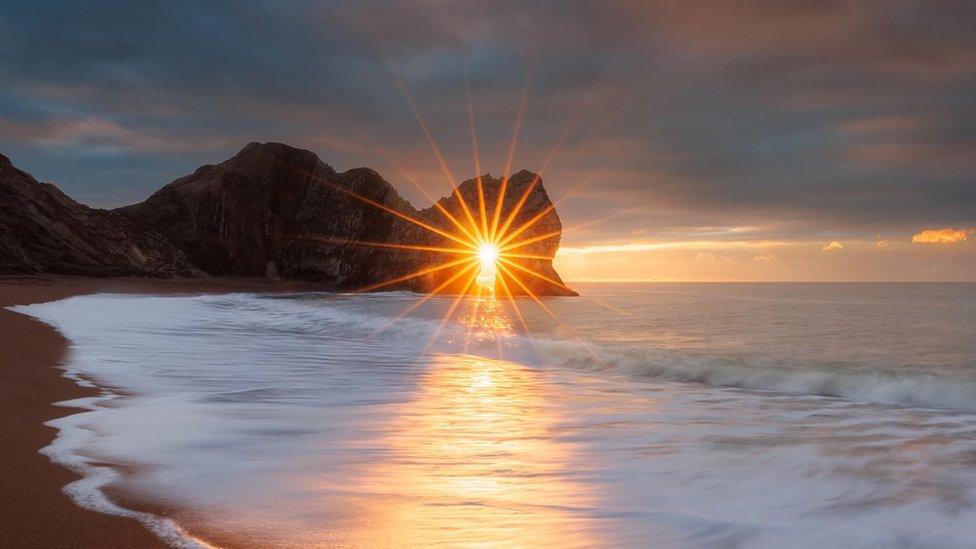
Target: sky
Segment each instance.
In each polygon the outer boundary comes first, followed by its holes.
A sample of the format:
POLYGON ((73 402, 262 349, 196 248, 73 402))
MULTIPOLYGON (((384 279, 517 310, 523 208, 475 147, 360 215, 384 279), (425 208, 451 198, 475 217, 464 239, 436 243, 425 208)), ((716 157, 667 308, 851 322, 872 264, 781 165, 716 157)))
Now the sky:
POLYGON ((476 175, 469 119, 474 118, 481 171, 501 176, 516 134, 512 170, 540 171, 565 227, 556 267, 566 280, 765 281, 976 280, 976 31, 976 3, 939 1, 539 2, 292 2, 288 1, 206 2, 59 2, 7 0, 0 9, 0 154, 90 206, 112 207, 141 201, 158 188, 204 164, 222 162, 250 141, 277 141, 312 150, 338 171, 366 165, 383 174, 418 208, 430 205, 404 174, 414 175, 438 196, 450 189, 414 112, 420 113, 456 181, 476 175))

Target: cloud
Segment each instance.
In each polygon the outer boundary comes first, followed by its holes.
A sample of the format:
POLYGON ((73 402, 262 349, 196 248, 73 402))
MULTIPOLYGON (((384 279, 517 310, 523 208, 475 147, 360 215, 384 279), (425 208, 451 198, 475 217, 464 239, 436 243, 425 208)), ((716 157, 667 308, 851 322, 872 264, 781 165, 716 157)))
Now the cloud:
POLYGON ((118 152, 149 152, 153 153, 212 150, 231 145, 236 145, 236 141, 221 137, 169 135, 159 131, 140 131, 131 129, 113 121, 94 116, 80 118, 61 118, 32 123, 16 123, 0 120, 0 139, 16 139, 48 148, 67 150, 80 148, 93 153, 118 152))
POLYGON ((916 115, 909 116, 901 115, 879 117, 871 116, 855 118, 841 121, 838 125, 839 131, 855 134, 889 135, 893 134, 908 134, 931 128, 932 121, 922 116, 916 115))
POLYGON ((798 241, 772 249, 724 248, 719 244, 693 251, 687 248, 669 248, 645 252, 610 254, 556 256, 556 267, 564 279, 643 279, 721 281, 745 280, 789 281, 974 281, 976 247, 964 244, 949 250, 937 245, 924 246, 911 244, 909 238, 891 238, 889 250, 876 250, 874 236, 857 239, 845 235, 841 241, 844 249, 825 253, 820 248, 824 241, 798 241), (701 261, 695 261, 698 253, 711 254, 716 261, 708 261, 704 255, 701 261), (732 261, 722 262, 719 257, 730 257, 732 261))
POLYGON ((875 246, 878 248, 884 248, 888 247, 889 244, 887 240, 883 239, 880 235, 876 235, 875 240, 875 246))
POLYGON ((725 256, 717 256, 712 253, 706 252, 699 252, 695 258, 695 262, 700 263, 729 263, 733 261, 733 259, 729 257, 725 256))
POLYGON ((0 12, 0 120, 13 125, 0 133, 0 150, 43 179, 53 180, 82 201, 100 199, 121 187, 142 196, 203 163, 221 162, 249 141, 277 140, 312 149, 337 169, 373 166, 420 206, 426 202, 374 149, 381 148, 417 176, 440 171, 390 68, 408 85, 450 168, 459 179, 473 175, 464 81, 471 81, 483 171, 502 171, 523 86, 532 82, 513 167, 538 169, 570 120, 577 122, 546 172, 546 187, 554 197, 571 190, 586 173, 606 172, 559 208, 566 227, 579 226, 627 208, 642 207, 640 221, 628 216, 601 222, 599 241, 592 232, 575 244, 622 241, 637 227, 660 237, 663 229, 734 225, 760 228, 750 238, 811 241, 814 234, 842 234, 853 241, 880 234, 909 234, 930 221, 969 226, 976 195, 969 173, 976 173, 976 94, 971 77, 976 66, 975 4, 900 2, 895 10, 878 0, 805 3, 768 0, 742 3, 620 2, 445 2, 365 0, 353 3, 247 1, 231 9, 221 3, 140 3, 137 9, 120 0, 91 0, 84 2, 10 2, 0 12))
POLYGON ((914 234, 912 238, 912 243, 927 244, 933 243, 936 244, 951 244, 961 242, 966 240, 968 235, 976 233, 976 228, 968 229, 956 229, 948 227, 940 229, 928 229, 922 230, 914 234))
POLYGON ((757 248, 761 249, 791 245, 794 242, 784 241, 768 241, 764 240, 748 241, 688 240, 679 240, 663 242, 632 242, 620 244, 600 244, 585 246, 561 246, 558 252, 562 256, 614 253, 645 252, 671 250, 746 249, 757 248))
POLYGON ((831 241, 826 243, 821 246, 821 250, 826 252, 830 252, 830 251, 843 249, 844 247, 840 242, 836 241, 831 241))

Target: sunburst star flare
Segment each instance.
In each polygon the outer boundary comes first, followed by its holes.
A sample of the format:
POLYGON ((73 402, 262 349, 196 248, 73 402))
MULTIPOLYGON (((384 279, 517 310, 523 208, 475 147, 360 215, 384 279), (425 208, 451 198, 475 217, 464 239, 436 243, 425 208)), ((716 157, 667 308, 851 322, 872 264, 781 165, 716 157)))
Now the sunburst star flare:
POLYGON ((391 232, 401 236, 393 253, 398 265, 409 266, 406 271, 419 273, 432 266, 447 264, 468 257, 470 262, 479 266, 469 277, 461 277, 445 287, 444 282, 469 265, 464 262, 391 284, 395 288, 426 292, 439 288, 440 293, 457 294, 469 291, 472 285, 490 291, 498 290, 499 278, 506 276, 498 266, 503 262, 515 262, 522 268, 511 271, 519 273, 522 284, 509 284, 515 295, 577 295, 564 284, 552 265, 552 259, 558 249, 562 227, 561 222, 538 175, 524 169, 508 178, 495 178, 490 173, 464 181, 453 190, 451 195, 440 199, 436 205, 418 212, 414 221, 397 216, 391 232), (474 214, 474 222, 466 226, 468 237, 451 227, 450 218, 465 220, 465 207, 474 214), (491 219, 480 220, 481 211, 491 215, 499 210, 501 219, 508 222, 504 231, 501 225, 493 232, 491 219), (427 229, 425 225, 438 227, 438 232, 427 229), (466 240, 467 246, 457 243, 456 239, 466 240), (440 232, 449 232, 453 238, 446 237, 440 232), (521 275, 528 271, 539 276, 521 275))

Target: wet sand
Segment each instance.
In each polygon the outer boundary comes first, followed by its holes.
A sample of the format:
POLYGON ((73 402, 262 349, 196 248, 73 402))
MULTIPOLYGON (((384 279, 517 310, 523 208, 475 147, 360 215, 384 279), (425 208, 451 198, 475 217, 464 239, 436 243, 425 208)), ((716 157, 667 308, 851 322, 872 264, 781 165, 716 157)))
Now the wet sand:
MULTIPOLYGON (((67 358, 69 342, 51 326, 5 309, 9 306, 52 301, 74 296, 102 292, 140 293, 222 293, 238 291, 298 291, 314 289, 308 285, 270 282, 265 280, 162 281, 127 279, 113 280, 66 277, 0 278, 0 441, 0 480, 0 547, 88 548, 93 547, 165 547, 162 542, 135 520, 108 515, 80 508, 61 490, 65 485, 79 478, 76 474, 53 463, 38 451, 52 441, 57 431, 43 424, 47 421, 73 413, 71 409, 52 405, 56 402, 98 394, 95 389, 84 388, 64 377, 58 366, 67 358)), ((165 514, 165 509, 142 509, 159 514, 165 514)))

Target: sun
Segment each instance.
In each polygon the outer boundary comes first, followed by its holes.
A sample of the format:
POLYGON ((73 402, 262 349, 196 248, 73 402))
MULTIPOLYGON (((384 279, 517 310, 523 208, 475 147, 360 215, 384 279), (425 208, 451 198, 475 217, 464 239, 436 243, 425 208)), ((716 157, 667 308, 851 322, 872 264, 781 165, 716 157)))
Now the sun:
POLYGON ((478 249, 478 255, 482 271, 489 267, 494 268, 499 255, 499 251, 497 245, 490 243, 482 243, 478 249))
POLYGON ((497 264, 499 256, 499 250, 496 244, 492 243, 481 243, 477 250, 477 254, 480 265, 480 269, 475 281, 479 286, 493 293, 495 286, 495 281, 498 269, 497 264))

